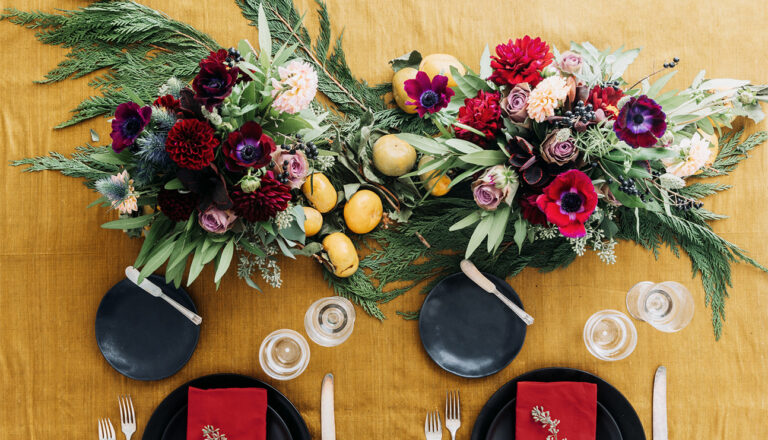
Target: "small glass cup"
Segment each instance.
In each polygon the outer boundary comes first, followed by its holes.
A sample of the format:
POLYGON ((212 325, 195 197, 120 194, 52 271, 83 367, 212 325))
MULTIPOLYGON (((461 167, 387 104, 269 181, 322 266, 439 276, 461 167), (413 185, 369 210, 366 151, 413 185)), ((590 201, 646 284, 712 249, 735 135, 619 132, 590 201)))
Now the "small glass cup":
POLYGON ((636 329, 630 318, 618 310, 603 310, 592 315, 587 321, 584 328, 583 337, 586 346, 589 352, 598 359, 609 361, 615 361, 623 359, 630 355, 635 349, 638 337, 636 329))
POLYGON ((628 292, 626 298, 627 310, 633 318, 647 322, 655 328, 664 332, 676 332, 681 330, 691 322, 694 314, 694 300, 688 289, 681 284, 673 281, 668 281, 657 284, 649 281, 643 281, 633 286, 628 292))
POLYGON ((259 350, 259 361, 262 368, 267 375, 278 380, 290 380, 299 376, 306 368, 309 362, 310 356, 310 351, 309 346, 305 338, 297 332, 289 329, 281 329, 273 332, 266 337, 262 343, 259 350))
POLYGON ((347 340, 353 332, 355 319, 356 315, 353 304, 348 300, 339 296, 333 296, 320 299, 313 303, 308 309, 306 313, 304 322, 306 332, 310 339, 319 345, 327 347, 331 347, 339 345, 347 340))

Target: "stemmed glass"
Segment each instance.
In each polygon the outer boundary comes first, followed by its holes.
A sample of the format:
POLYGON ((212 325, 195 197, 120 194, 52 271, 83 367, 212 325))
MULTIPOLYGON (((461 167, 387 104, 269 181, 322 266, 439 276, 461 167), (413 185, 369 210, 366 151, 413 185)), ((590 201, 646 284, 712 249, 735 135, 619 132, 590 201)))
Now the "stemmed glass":
POLYGON ((664 332, 676 332, 684 328, 691 322, 694 314, 694 300, 688 289, 681 284, 673 281, 668 281, 660 283, 655 283, 648 281, 643 281, 633 286, 628 292, 626 298, 626 304, 628 312, 633 318, 647 322, 655 328, 664 332))

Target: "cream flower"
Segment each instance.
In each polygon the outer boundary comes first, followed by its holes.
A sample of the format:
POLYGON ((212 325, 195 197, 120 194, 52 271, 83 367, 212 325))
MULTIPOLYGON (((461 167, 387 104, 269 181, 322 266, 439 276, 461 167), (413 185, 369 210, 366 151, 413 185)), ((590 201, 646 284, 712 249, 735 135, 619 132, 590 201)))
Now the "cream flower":
POLYGON ((541 81, 531 92, 528 98, 527 109, 529 117, 538 122, 543 122, 546 118, 554 115, 554 111, 564 101, 568 94, 569 88, 564 78, 560 76, 550 76, 541 81))
POLYGON ((286 65, 278 68, 279 80, 273 78, 272 83, 273 87, 272 96, 274 98, 273 107, 280 111, 293 114, 298 112, 307 108, 316 95, 318 83, 318 79, 317 74, 311 65, 304 61, 296 59, 291 61, 286 65))
POLYGON ((702 137, 699 133, 695 133, 692 138, 684 138, 678 145, 674 145, 669 148, 678 153, 673 157, 662 160, 667 172, 676 176, 683 178, 693 175, 703 167, 706 166, 711 154, 710 149, 710 141, 702 137))

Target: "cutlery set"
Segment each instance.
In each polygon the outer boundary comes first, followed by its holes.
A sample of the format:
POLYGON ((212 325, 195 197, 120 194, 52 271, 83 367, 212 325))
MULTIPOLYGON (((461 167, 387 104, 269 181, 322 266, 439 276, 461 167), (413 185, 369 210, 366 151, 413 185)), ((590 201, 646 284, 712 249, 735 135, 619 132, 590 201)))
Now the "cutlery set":
MULTIPOLYGON (((461 419, 459 391, 449 391, 446 395, 445 424, 445 428, 450 432, 452 440, 455 440, 457 431, 461 425, 460 417, 461 419)), ((442 440, 442 426, 439 411, 435 410, 427 413, 425 424, 425 434, 426 440, 442 440)))
MULTIPOLYGON (((119 396, 118 400, 120 415, 121 428, 126 440, 131 440, 132 435, 136 432, 137 425, 135 413, 131 397, 128 395, 123 396, 119 396)), ((98 420, 99 440, 116 440, 116 432, 110 418, 102 418, 98 420)))

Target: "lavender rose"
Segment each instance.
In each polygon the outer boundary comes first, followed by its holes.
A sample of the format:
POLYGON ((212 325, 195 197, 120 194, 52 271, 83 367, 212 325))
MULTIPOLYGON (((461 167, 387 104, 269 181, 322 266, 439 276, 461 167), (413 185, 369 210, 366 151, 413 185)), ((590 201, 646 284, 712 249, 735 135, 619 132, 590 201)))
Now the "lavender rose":
POLYGON ((540 146, 540 154, 543 160, 549 163, 560 165, 564 165, 576 159, 578 155, 578 150, 575 145, 574 140, 571 136, 570 130, 566 129, 562 129, 551 132, 540 146))
POLYGON ((521 83, 514 86, 506 97, 504 97, 500 103, 502 111, 510 120, 516 123, 523 123, 527 117, 527 103, 530 92, 530 86, 526 83, 521 83))
POLYGON ((496 209, 503 202, 510 206, 514 196, 517 191, 519 185, 517 177, 514 171, 503 165, 497 165, 486 170, 483 175, 472 183, 472 189, 475 202, 482 209, 491 211, 496 209))
POLYGON ((304 182, 308 174, 309 168, 308 162, 306 156, 303 151, 297 150, 293 153, 279 149, 272 155, 275 165, 273 171, 277 174, 287 173, 288 184, 292 189, 300 188, 304 182))
POLYGON ((237 218, 233 211, 229 210, 221 210, 211 205, 207 210, 199 213, 198 222, 203 229, 211 233, 222 234, 229 230, 237 218))
POLYGON ((558 68, 563 72, 573 74, 578 72, 581 70, 583 59, 581 55, 570 51, 562 52, 561 58, 558 64, 558 68))

